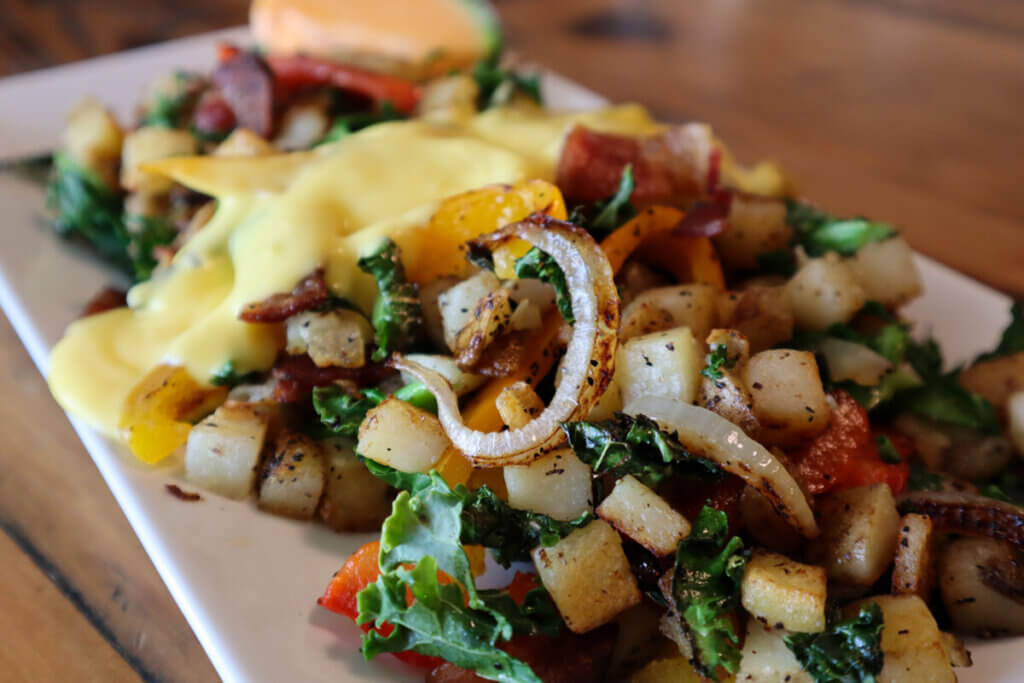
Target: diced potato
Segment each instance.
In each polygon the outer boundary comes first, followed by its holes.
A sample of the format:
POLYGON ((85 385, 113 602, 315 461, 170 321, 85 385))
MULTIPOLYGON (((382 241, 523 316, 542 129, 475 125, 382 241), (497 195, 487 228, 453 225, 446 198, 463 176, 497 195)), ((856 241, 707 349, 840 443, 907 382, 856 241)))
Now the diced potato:
POLYGON ((759 254, 787 248, 792 240, 792 229, 786 224, 786 206, 781 200, 756 197, 747 197, 735 193, 730 204, 727 230, 714 238, 714 243, 723 262, 731 270, 747 270, 756 268, 758 264, 757 258, 759 254))
POLYGON ((289 317, 286 324, 287 338, 286 352, 295 356, 307 353, 318 367, 331 367, 358 368, 366 364, 365 348, 373 338, 373 331, 369 323, 361 313, 348 309, 338 309, 329 311, 308 311, 289 317))
POLYGON ((122 130, 110 112, 93 99, 87 98, 78 104, 69 116, 63 136, 63 148, 72 159, 97 175, 110 188, 116 188, 117 184, 116 170, 120 159, 123 140, 122 130))
POLYGON ((653 660, 629 677, 629 683, 702 683, 703 679, 695 670, 687 658, 679 656, 653 660))
POLYGON ((231 498, 239 499, 248 496, 253 490, 269 423, 267 413, 250 404, 242 403, 227 403, 192 428, 187 441, 185 456, 185 471, 188 481, 206 490, 231 498))
POLYGON ((326 103, 322 101, 305 101, 290 106, 284 114, 278 127, 278 133, 273 143, 277 149, 287 151, 303 150, 311 147, 322 139, 326 133, 330 125, 326 110, 326 103))
POLYGON ((226 139, 217 146, 211 155, 217 157, 252 157, 270 155, 276 151, 270 143, 258 134, 246 128, 236 128, 226 139))
POLYGON ((363 463, 357 457, 351 440, 339 437, 322 441, 319 445, 325 459, 326 473, 326 482, 319 508, 319 516, 331 529, 341 532, 362 532, 378 530, 383 521, 391 512, 392 493, 390 487, 382 480, 371 474, 363 463))
POLYGON ((691 526, 688 520, 673 508, 661 497, 631 475, 627 475, 617 482, 611 494, 606 497, 596 510, 598 516, 613 525, 618 531, 646 548, 656 555, 665 556, 674 553, 680 540, 689 534, 691 526))
POLYGON ((765 548, 786 554, 794 553, 802 547, 804 538, 777 513, 771 503, 756 489, 750 486, 745 486, 739 502, 739 509, 746 529, 752 539, 765 548))
POLYGON ((1008 425, 1008 434, 1018 454, 1024 457, 1024 391, 1018 391, 1011 396, 1007 403, 1008 425))
POLYGON ((710 354, 721 348, 725 349, 726 356, 732 364, 730 368, 722 364, 718 369, 718 377, 713 378, 703 374, 696 404, 718 414, 738 426, 755 439, 759 437, 760 426, 753 412, 753 398, 743 376, 749 357, 749 344, 745 337, 735 330, 716 328, 707 337, 709 352, 706 363, 710 360, 710 354))
MULTIPOLYGON (((589 421, 598 421, 607 420, 613 418, 615 412, 623 410, 623 401, 620 378, 622 374, 617 371, 613 373, 612 378, 605 391, 591 410, 586 419, 589 421)), ((617 353, 617 359, 621 357, 621 346, 617 353)), ((615 367, 619 367, 618 360, 615 367)))
POLYGON ((470 368, 477 364, 486 348, 500 336, 509 330, 512 311, 508 289, 498 287, 479 300, 474 308, 472 317, 457 335, 453 351, 461 367, 470 368))
POLYGON ((748 338, 753 351, 765 350, 793 337, 794 318, 792 302, 785 286, 767 286, 759 285, 737 292, 724 292, 719 296, 717 307, 720 326, 735 329, 748 338))
POLYGON ((939 585, 945 610, 957 632, 986 637, 999 637, 1024 634, 1024 605, 1019 598, 1022 590, 1019 550, 1011 543, 990 538, 965 536, 948 542, 941 551, 937 568, 939 585))
POLYGON ((509 318, 509 328, 514 331, 519 331, 536 329, 540 327, 543 319, 543 315, 539 306, 527 299, 519 303, 509 318))
POLYGON ((973 665, 971 654, 962 640, 952 633, 941 632, 942 643, 945 650, 953 667, 969 667, 973 665))
MULTIPOLYGON (((423 354, 407 354, 406 358, 440 374, 451 384, 454 392, 460 396, 473 391, 480 386, 488 379, 484 376, 471 373, 461 370, 453 357, 441 355, 423 354)), ((406 384, 419 381, 410 374, 402 372, 402 378, 406 384)))
POLYGON ((787 285, 796 324, 803 328, 811 330, 822 330, 835 323, 847 323, 867 300, 867 296, 850 266, 833 253, 828 253, 825 257, 810 259, 800 268, 787 285))
POLYGON ((818 351, 824 356, 831 380, 835 382, 849 380, 864 386, 875 386, 885 374, 892 370, 892 363, 886 358, 862 344, 833 337, 827 337, 818 344, 818 351))
POLYGON ((432 414, 393 397, 389 397, 379 405, 369 411, 359 429, 358 452, 365 457, 399 470, 409 472, 427 472, 436 463, 450 443, 437 417, 432 414))
POLYGON ((755 683, 779 683, 783 681, 790 683, 813 683, 813 679, 804 671, 793 653, 786 645, 783 639, 786 632, 775 630, 770 630, 753 617, 747 620, 747 627, 739 670, 736 675, 736 681, 755 683))
POLYGON ((869 243, 860 248, 848 261, 868 299, 892 306, 899 305, 919 296, 923 290, 921 279, 914 260, 912 249, 902 237, 894 237, 885 241, 869 243))
POLYGON ((627 307, 635 298, 643 292, 670 284, 670 282, 664 275, 645 264, 636 260, 631 259, 626 262, 616 276, 615 281, 618 287, 621 304, 623 308, 627 307))
POLYGON ((443 322, 439 304, 439 298, 441 294, 449 289, 459 282, 456 277, 439 277, 425 284, 420 287, 420 299, 424 322, 424 329, 429 339, 438 350, 448 348, 445 335, 443 322))
POLYGON ((491 292, 500 287, 500 280, 489 270, 481 270, 473 276, 440 293, 438 297, 438 307, 442 323, 444 340, 449 349, 455 351, 458 334, 473 318, 477 304, 491 292))
POLYGON ((934 549, 935 542, 931 519, 925 515, 909 514, 900 518, 899 535, 894 561, 891 589, 894 594, 915 594, 925 600, 929 599, 935 582, 934 566, 936 559, 934 549))
POLYGON ((421 97, 417 105, 418 115, 440 122, 461 120, 476 113, 476 102, 479 95, 479 85, 469 74, 453 74, 448 76, 431 80, 424 85, 421 97))
POLYGON ((826 428, 831 415, 831 409, 827 401, 815 356, 812 352, 784 349, 773 349, 760 352, 752 356, 743 373, 746 386, 751 390, 754 414, 761 426, 761 438, 768 444, 789 445, 814 436, 826 428))
POLYGON ((512 507, 545 514, 557 520, 571 520, 583 513, 593 509, 592 474, 590 466, 579 459, 571 448, 561 448, 544 455, 527 465, 506 467, 501 470, 508 495, 508 502, 512 507))
POLYGON ((556 303, 556 295, 553 286, 540 280, 531 278, 513 279, 503 281, 501 286, 509 289, 511 299, 518 304, 529 302, 543 314, 554 307, 556 303))
POLYGON ((143 126, 124 137, 122 153, 121 183, 127 190, 152 194, 162 194, 170 190, 173 184, 172 180, 163 176, 147 173, 140 168, 143 164, 167 158, 194 155, 197 151, 197 140, 190 131, 153 126, 143 126))
POLYGON ((925 602, 915 595, 882 595, 868 598, 855 605, 845 608, 848 614, 854 614, 860 605, 873 602, 878 604, 883 613, 884 625, 881 636, 881 647, 884 658, 883 668, 878 677, 879 683, 919 683, 923 681, 953 683, 957 680, 952 668, 950 654, 944 646, 943 639, 935 620, 925 602))
POLYGON ((628 404, 631 399, 652 395, 665 397, 693 404, 700 384, 700 372, 704 362, 703 348, 689 328, 680 327, 631 339, 619 348, 623 349, 617 360, 616 373, 619 377, 624 404, 628 404))
POLYGON ((880 483, 841 491, 824 496, 819 503, 820 537, 811 545, 812 561, 823 563, 831 580, 865 586, 874 584, 892 561, 898 542, 900 520, 892 494, 887 484, 880 483))
POLYGON ((717 322, 717 294, 714 286, 703 284, 689 284, 647 290, 639 294, 623 311, 620 326, 620 340, 625 341, 634 337, 678 327, 689 327, 696 338, 703 339, 717 322))
POLYGON ((531 385, 525 382, 516 382, 502 390, 496 399, 495 404, 503 422, 509 429, 517 429, 523 427, 542 413, 545 407, 543 402, 531 385))
POLYGON ((960 372, 960 383, 967 389, 981 395, 994 405, 997 410, 1003 411, 1007 409, 1010 398, 1013 394, 1024 390, 1024 350, 1013 354, 979 362, 960 372))
POLYGON ((747 565, 741 585, 741 603, 750 614, 770 628, 806 632, 819 632, 825 629, 825 612, 827 579, 825 568, 796 562, 780 554, 758 550, 754 552, 747 565))
POLYGON ((539 576, 570 630, 576 633, 583 633, 611 621, 616 615, 639 603, 642 597, 623 549, 619 534, 604 521, 597 520, 575 531, 552 547, 536 547, 531 554, 539 576))
POLYGON ((275 440, 274 452, 265 463, 259 493, 259 508, 275 514, 301 519, 312 519, 325 487, 325 465, 318 444, 304 434, 284 431, 275 440))

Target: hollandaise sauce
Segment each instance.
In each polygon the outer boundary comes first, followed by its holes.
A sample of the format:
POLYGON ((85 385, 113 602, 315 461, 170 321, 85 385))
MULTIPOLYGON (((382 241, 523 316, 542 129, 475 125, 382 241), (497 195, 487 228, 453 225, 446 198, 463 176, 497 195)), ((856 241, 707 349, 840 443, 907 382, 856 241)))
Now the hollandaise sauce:
POLYGON ((400 245, 406 262, 431 258, 430 218, 443 198, 493 183, 511 183, 532 178, 552 180, 565 131, 578 122, 598 130, 648 136, 662 129, 640 106, 625 105, 588 113, 554 114, 537 109, 498 108, 458 121, 416 120, 375 125, 334 144, 308 152, 243 159, 199 157, 166 160, 150 168, 217 200, 216 212, 207 224, 178 251, 171 265, 129 291, 128 306, 74 322, 53 351, 48 379, 53 394, 67 411, 83 418, 108 435, 120 436, 118 426, 127 396, 149 370, 161 364, 180 365, 202 383, 229 360, 239 371, 268 370, 284 343, 281 326, 241 322, 237 314, 244 305, 293 288, 295 284, 317 268, 323 268, 330 291, 369 312, 377 293, 373 279, 356 268, 356 260, 388 236, 400 245))

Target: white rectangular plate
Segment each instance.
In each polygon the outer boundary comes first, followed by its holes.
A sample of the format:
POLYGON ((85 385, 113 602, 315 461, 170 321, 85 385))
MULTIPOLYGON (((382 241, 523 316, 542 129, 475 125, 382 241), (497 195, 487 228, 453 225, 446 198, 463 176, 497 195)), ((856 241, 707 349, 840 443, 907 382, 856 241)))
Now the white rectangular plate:
MULTIPOLYGON (((140 464, 123 449, 72 417, 71 421, 221 677, 227 681, 322 681, 417 680, 420 675, 386 657, 367 664, 358 652, 359 631, 349 620, 317 607, 314 601, 349 554, 375 535, 336 535, 320 525, 297 523, 259 512, 253 504, 204 495, 202 503, 185 504, 165 492, 165 484, 181 480, 181 465, 152 468, 140 464)), ((5 208, 0 236, 0 303, 42 373, 46 375, 49 352, 67 324, 77 317, 90 294, 112 282, 113 274, 84 252, 57 238, 46 224, 43 192, 38 186, 7 173, 0 173, 0 206, 5 208)), ((59 138, 64 115, 81 96, 90 94, 111 106, 126 121, 142 86, 157 74, 184 66, 204 71, 213 64, 218 40, 245 40, 245 29, 234 29, 0 81, 0 161, 54 148, 59 138)), ((907 308, 907 315, 939 338, 950 361, 957 363, 994 344, 1008 319, 1008 298, 928 259, 918 257, 927 295, 907 308)), ((1018 679, 1014 655, 1024 640, 975 643, 975 667, 960 671, 961 682, 1010 682, 1018 679)), ((578 109, 601 105, 603 98, 552 74, 544 83, 547 100, 555 108, 578 109)))

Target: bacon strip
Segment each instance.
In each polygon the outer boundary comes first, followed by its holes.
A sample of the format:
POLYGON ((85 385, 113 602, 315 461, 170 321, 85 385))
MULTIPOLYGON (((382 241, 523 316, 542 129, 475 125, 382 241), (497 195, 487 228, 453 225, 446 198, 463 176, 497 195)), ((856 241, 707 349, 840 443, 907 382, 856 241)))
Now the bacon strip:
POLYGON ((273 323, 282 322, 291 316, 324 305, 328 298, 328 291, 322 269, 318 269, 298 283, 291 293, 286 294, 282 293, 275 294, 262 301, 246 304, 238 315, 241 320, 252 323, 273 323))
POLYGON ((82 312, 81 317, 86 317, 104 312, 127 305, 126 292, 112 287, 106 287, 95 294, 89 301, 82 312))
POLYGON ((271 374, 274 381, 273 396, 274 400, 281 403, 294 403, 308 399, 314 387, 328 385, 340 380, 353 382, 360 387, 376 385, 395 372, 381 364, 368 364, 358 368, 346 368, 331 366, 321 368, 316 366, 308 355, 293 356, 285 355, 279 358, 271 374))
POLYGON ((635 182, 633 201, 639 204, 665 203, 683 207, 707 193, 712 181, 714 146, 709 127, 702 124, 687 124, 672 128, 659 136, 640 138, 593 131, 578 125, 570 131, 564 143, 556 173, 556 183, 568 199, 578 202, 592 202, 612 196, 617 190, 624 167, 631 163, 635 182))

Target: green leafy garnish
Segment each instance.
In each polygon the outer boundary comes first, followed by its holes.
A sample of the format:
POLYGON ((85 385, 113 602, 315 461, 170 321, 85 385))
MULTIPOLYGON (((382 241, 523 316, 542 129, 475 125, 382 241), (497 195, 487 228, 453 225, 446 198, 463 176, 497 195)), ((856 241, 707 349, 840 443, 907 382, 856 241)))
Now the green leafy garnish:
POLYGON ((539 73, 521 73, 514 70, 504 69, 499 66, 497 54, 491 58, 480 61, 474 67, 471 75, 479 87, 478 108, 482 110, 508 102, 515 93, 521 93, 539 104, 543 104, 541 91, 539 73))
POLYGON ((371 322, 374 328, 377 347, 372 356, 373 360, 378 362, 387 358, 391 352, 403 350, 413 344, 419 336, 423 323, 422 309, 416 284, 406 280, 398 246, 390 239, 385 239, 374 252, 359 259, 358 268, 376 278, 379 293, 372 311, 371 322))
POLYGON ((895 231, 889 224, 870 221, 863 218, 843 219, 796 200, 787 200, 787 223, 794 229, 796 242, 803 246, 809 256, 821 256, 830 251, 837 252, 842 255, 851 255, 868 243, 883 241, 895 235, 895 231))
POLYGON ((262 373, 256 371, 245 373, 241 373, 237 370, 236 365, 234 360, 229 360, 213 372, 209 382, 215 386, 227 386, 231 387, 256 381, 262 373))
POLYGON ((728 357, 728 352, 726 346, 722 344, 716 344, 710 351, 707 357, 707 363, 701 371, 701 375, 712 380, 718 380, 723 378, 722 367, 729 369, 735 366, 737 359, 728 357))
POLYGON ((679 442, 675 435, 659 429, 654 420, 642 415, 633 416, 617 412, 614 419, 601 422, 573 421, 561 425, 577 457, 591 466, 594 474, 609 473, 615 480, 630 474, 650 488, 672 475, 681 475, 703 479, 715 479, 721 476, 721 469, 711 461, 688 452, 679 442))
POLYGON ((164 217, 156 216, 126 215, 125 220, 126 230, 128 235, 127 254, 131 261, 134 275, 136 281, 142 281, 150 278, 157 263, 154 253, 155 248, 171 243, 179 233, 164 217))
MULTIPOLYGON (((384 401, 387 397, 386 393, 376 388, 363 389, 359 397, 355 398, 343 392, 336 384, 313 388, 313 406, 323 425, 333 433, 352 438, 357 436, 359 427, 365 418, 367 412, 384 401)), ((421 382, 414 382, 395 390, 394 396, 419 408, 431 412, 436 412, 436 401, 432 393, 421 382)))
POLYGON ((995 349, 979 356, 975 362, 1004 356, 1024 351, 1024 301, 1014 301, 1011 307, 1011 321, 1005 329, 999 343, 995 349))
POLYGON ((180 128, 186 123, 185 118, 191 103, 196 96, 197 90, 192 87, 195 82, 195 77, 187 72, 180 71, 175 73, 168 79, 162 79, 163 90, 152 95, 148 108, 143 115, 140 122, 140 126, 151 126, 169 128, 180 128))
POLYGON ((784 637, 785 644, 794 654, 804 670, 818 683, 874 683, 884 664, 884 657, 881 647, 881 634, 884 625, 882 611, 876 602, 861 607, 856 616, 830 625, 823 633, 794 633, 784 637))
POLYGON ((372 111, 351 112, 338 115, 334 118, 331 126, 317 145, 327 144, 335 142, 369 126, 384 122, 399 120, 403 118, 390 101, 383 101, 379 108, 372 111))
POLYGON ((1024 506, 1024 483, 1017 468, 1011 466, 993 477, 988 481, 976 482, 980 494, 992 498, 1020 506, 1024 506))
POLYGON ((913 491, 944 491, 946 478, 942 475, 931 472, 924 465, 919 462, 911 462, 909 466, 909 475, 907 485, 907 489, 913 491))
POLYGON ((627 164, 623 169, 619 184, 616 192, 613 196, 593 203, 589 205, 581 205, 574 207, 569 217, 569 222, 585 229, 593 235, 602 236, 614 231, 636 215, 636 211, 630 200, 635 188, 635 182, 631 163, 627 164))
POLYGON ((740 586, 749 554, 739 537, 728 537, 728 520, 725 513, 705 505, 695 520, 689 537, 679 542, 671 583, 673 615, 679 622, 692 650, 691 662, 700 674, 717 681, 717 670, 720 666, 733 674, 738 670, 741 657, 739 637, 729 616, 740 605, 740 586))
POLYGON ((899 464, 903 462, 902 458, 888 435, 880 434, 875 436, 875 441, 878 448, 880 457, 882 461, 888 464, 899 464))
POLYGON ((550 255, 535 246, 515 262, 514 269, 517 277, 523 279, 538 279, 551 285, 555 291, 557 306, 564 320, 570 324, 574 323, 571 300, 564 274, 562 270, 550 255))

